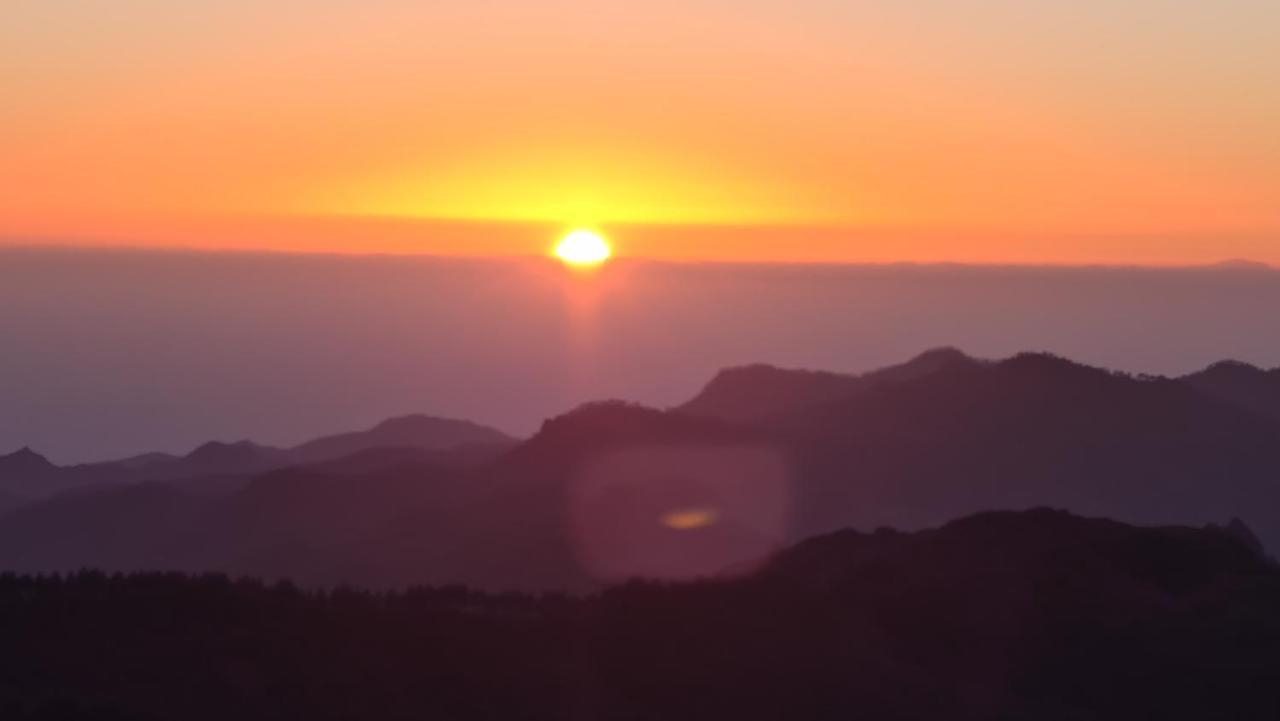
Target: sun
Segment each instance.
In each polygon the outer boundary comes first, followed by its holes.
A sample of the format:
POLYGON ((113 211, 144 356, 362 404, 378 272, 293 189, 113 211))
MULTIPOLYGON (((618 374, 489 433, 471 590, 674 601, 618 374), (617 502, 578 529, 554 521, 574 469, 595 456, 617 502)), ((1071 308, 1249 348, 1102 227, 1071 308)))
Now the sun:
POLYGON ((568 265, 581 268, 587 268, 600 265, 611 257, 612 251, 608 242, 600 234, 590 230, 581 229, 571 231, 561 239, 554 249, 554 255, 568 265))

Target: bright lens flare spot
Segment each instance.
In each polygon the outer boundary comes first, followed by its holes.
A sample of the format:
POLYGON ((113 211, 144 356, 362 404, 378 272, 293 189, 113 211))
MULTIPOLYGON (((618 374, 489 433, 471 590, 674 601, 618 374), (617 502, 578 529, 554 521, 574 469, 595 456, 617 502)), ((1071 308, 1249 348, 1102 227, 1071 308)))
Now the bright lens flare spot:
POLYGON ((554 250, 554 255, 567 264, 576 267, 591 267, 599 265, 608 259, 611 255, 611 249, 607 241, 598 233, 588 230, 574 230, 566 235, 557 245, 554 250))
POLYGON ((662 515, 661 521, 665 526, 677 530, 691 530, 712 525, 718 520, 719 513, 715 509, 701 508, 690 508, 670 511, 662 515))

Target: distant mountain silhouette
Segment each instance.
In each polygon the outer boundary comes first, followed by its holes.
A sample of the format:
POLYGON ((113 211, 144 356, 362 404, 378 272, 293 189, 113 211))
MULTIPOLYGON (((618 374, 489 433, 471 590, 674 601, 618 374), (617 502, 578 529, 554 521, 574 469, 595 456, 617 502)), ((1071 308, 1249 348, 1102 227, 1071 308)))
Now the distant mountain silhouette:
POLYGON ((1222 529, 1142 528, 1045 509, 979 514, 920 532, 842 530, 778 552, 752 575, 679 584, 629 583, 583 597, 478 593, 454 586, 378 594, 349 589, 307 594, 290 585, 206 576, 73 574, 56 578, 0 577, 0 710, 6 719, 316 719, 620 719, 816 721, 845 718, 998 721, 1272 719, 1280 715, 1280 570, 1233 534, 1222 529))
POLYGON ((1216 524, 1209 524, 1206 528, 1225 533, 1233 537, 1251 549, 1260 556, 1264 557, 1268 556, 1266 549, 1258 538, 1248 526, 1238 518, 1232 518, 1224 527, 1216 524))
POLYGON ((1280 368, 1264 370, 1249 364, 1237 361, 1222 361, 1196 373, 1183 377, 1184 381, 1206 394, 1241 407, 1247 408, 1280 420, 1280 368))
MULTIPOLYGON (((0 567, 19 570, 129 569, 220 570, 322 585, 344 583, 381 587, 421 583, 464 583, 488 589, 592 589, 634 574, 671 580, 756 568, 777 547, 843 528, 922 528, 983 510, 1051 506, 1143 524, 1221 524, 1241 518, 1270 552, 1280 549, 1280 421, 1250 406, 1253 396, 1207 390, 1202 379, 1132 377, 1033 352, 998 361, 978 361, 947 349, 860 377, 758 368, 722 373, 691 403, 665 412, 620 402, 592 403, 546 422, 535 436, 517 445, 472 445, 441 451, 373 448, 342 458, 241 475, 196 477, 146 487, 67 495, 0 515, 0 567)), ((279 451, 240 444, 203 449, 223 463, 243 468, 279 451)))
POLYGON ((291 451, 294 460, 303 462, 335 459, 372 448, 410 448, 435 451, 466 446, 503 445, 513 443, 514 439, 494 429, 465 421, 439 418, 422 415, 410 415, 386 420, 369 430, 322 437, 295 447, 291 451))
MULTIPOLYGON (((230 443, 214 441, 203 444, 184 457, 170 463, 185 463, 202 470, 228 471, 253 469, 286 461, 287 454, 279 449, 257 444, 247 440, 230 443)), ((144 467, 154 468, 156 464, 148 464, 144 467)))
POLYGON ((139 469, 158 464, 170 463, 179 460, 179 457, 172 454, 160 452, 150 452, 110 462, 113 465, 131 469, 139 469))
POLYGON ((877 389, 860 396, 771 419, 770 425, 796 449, 808 487, 796 523, 814 530, 854 524, 915 526, 940 522, 959 512, 1049 504, 1139 522, 1207 522, 1239 515, 1263 528, 1269 544, 1280 542, 1280 518, 1271 513, 1280 461, 1266 451, 1280 441, 1280 424, 1203 395, 1188 383, 1163 379, 1134 379, 1042 354, 1025 354, 987 366, 949 370, 877 389))
POLYGON ((845 399, 884 383, 893 383, 933 373, 943 369, 971 367, 982 363, 953 348, 940 348, 928 351, 905 363, 860 375, 847 375, 825 372, 781 369, 766 365, 743 366, 722 371, 694 398, 678 408, 683 413, 737 421, 756 421, 776 414, 845 399))
POLYGON ((516 442, 507 435, 470 421, 442 419, 423 415, 410 415, 384 421, 370 429, 319 438, 292 448, 277 448, 247 441, 206 443, 184 456, 174 456, 167 453, 145 453, 120 460, 58 467, 28 448, 0 457, 0 492, 14 499, 10 507, 25 499, 41 499, 72 490, 142 482, 171 482, 207 492, 238 488, 253 475, 294 465, 309 465, 366 452, 361 469, 391 465, 408 450, 433 452, 436 462, 451 457, 466 463, 468 457, 487 458, 516 442))
POLYGON ((7 495, 18 497, 38 491, 57 474, 59 468, 26 446, 14 452, 0 457, 0 478, 8 481, 3 489, 7 495))

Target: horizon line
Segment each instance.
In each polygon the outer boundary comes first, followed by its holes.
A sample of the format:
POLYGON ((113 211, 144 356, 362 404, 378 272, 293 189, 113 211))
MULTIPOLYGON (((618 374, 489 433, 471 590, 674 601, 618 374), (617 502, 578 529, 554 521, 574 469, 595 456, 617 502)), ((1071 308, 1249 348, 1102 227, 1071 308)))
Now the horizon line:
MULTIPOLYGON (((1169 270, 1209 270, 1275 272, 1280 271, 1280 265, 1254 259, 1233 257, 1207 261, 1116 261, 1108 260, 1044 261, 914 260, 766 259, 667 257, 638 254, 618 254, 605 265, 636 264, 682 266, 776 267, 785 268, 811 267, 850 268, 952 269, 1169 270)), ((550 253, 511 252, 507 253, 477 253, 410 250, 318 249, 269 247, 223 247, 199 244, 161 244, 52 236, 0 236, 0 252, 40 252, 61 253, 84 252, 190 255, 320 257, 324 258, 405 259, 470 262, 499 262, 534 261, 560 264, 550 253)))

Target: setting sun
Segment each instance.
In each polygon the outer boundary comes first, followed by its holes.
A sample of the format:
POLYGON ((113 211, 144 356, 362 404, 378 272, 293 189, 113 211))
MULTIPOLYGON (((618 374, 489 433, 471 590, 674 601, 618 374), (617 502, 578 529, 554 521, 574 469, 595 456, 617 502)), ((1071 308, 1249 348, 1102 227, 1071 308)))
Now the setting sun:
POLYGON ((607 241, 599 234, 593 231, 580 229, 568 233, 557 245, 554 250, 554 255, 567 264, 577 267, 586 267, 597 266, 611 257, 612 251, 607 241))

